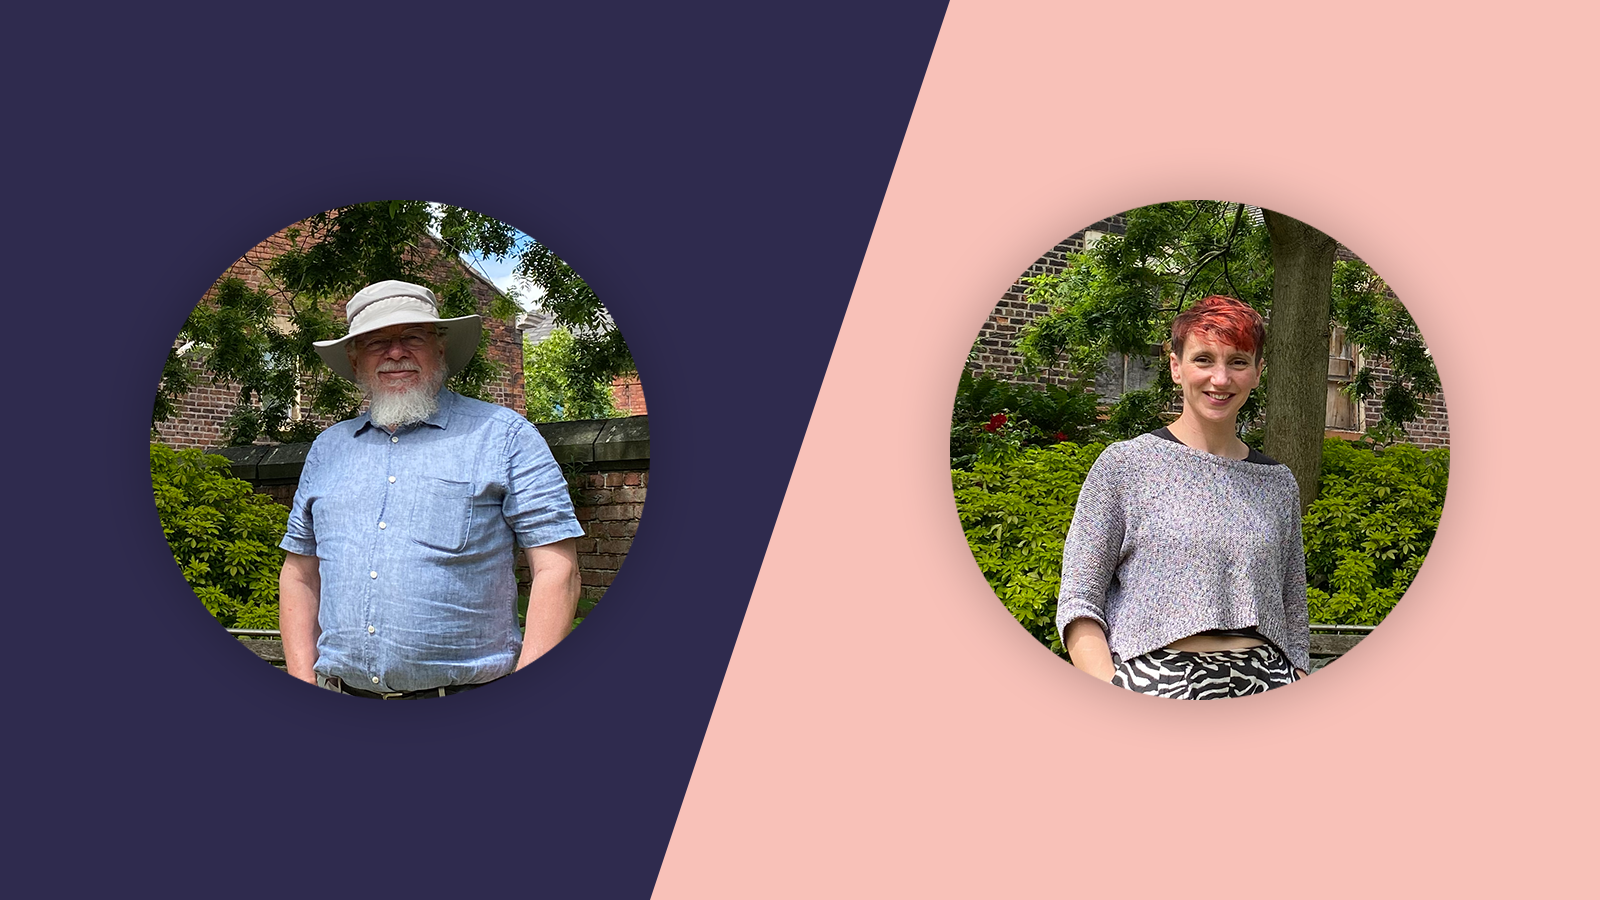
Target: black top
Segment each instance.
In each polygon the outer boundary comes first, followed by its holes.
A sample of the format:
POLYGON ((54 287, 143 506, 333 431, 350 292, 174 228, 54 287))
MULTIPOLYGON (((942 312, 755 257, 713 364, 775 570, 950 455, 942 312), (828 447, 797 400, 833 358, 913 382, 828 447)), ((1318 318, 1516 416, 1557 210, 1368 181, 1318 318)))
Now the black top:
MULTIPOLYGON (((1248 456, 1243 461, 1254 464, 1269 465, 1281 465, 1279 462, 1253 448, 1249 448, 1248 456)), ((1169 428, 1165 426, 1151 433, 1156 437, 1177 443, 1183 443, 1172 434, 1169 428)))

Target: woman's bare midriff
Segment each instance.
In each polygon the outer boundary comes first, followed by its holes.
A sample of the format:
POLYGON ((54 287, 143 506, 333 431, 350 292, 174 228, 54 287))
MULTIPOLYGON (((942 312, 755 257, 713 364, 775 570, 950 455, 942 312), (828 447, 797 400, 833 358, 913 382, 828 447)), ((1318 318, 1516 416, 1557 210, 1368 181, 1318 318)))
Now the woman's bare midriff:
POLYGON ((1183 638, 1168 644, 1165 649, 1188 652, 1210 652, 1245 649, 1261 646, 1265 642, 1261 639, 1239 636, 1199 634, 1183 638))

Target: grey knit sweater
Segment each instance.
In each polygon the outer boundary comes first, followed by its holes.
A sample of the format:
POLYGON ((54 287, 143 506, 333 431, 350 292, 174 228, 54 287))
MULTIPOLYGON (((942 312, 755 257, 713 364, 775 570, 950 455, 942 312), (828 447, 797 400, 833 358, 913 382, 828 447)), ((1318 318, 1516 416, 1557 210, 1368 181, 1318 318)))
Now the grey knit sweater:
POLYGON ((1062 633, 1075 618, 1091 618, 1105 629, 1111 649, 1125 661, 1206 630, 1253 627, 1281 650, 1296 668, 1309 670, 1309 638, 1304 557, 1296 481, 1286 466, 1230 460, 1149 434, 1107 446, 1090 470, 1081 489, 1065 546, 1056 625, 1062 633))

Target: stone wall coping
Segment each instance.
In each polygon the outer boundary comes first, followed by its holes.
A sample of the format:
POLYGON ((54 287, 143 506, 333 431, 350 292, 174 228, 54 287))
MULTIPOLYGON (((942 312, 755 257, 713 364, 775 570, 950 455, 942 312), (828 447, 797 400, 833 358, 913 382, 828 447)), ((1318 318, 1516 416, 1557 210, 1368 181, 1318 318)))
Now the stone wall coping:
MULTIPOLYGON (((1325 664, 1329 658, 1336 658, 1348 652, 1363 638, 1358 635, 1330 635, 1312 634, 1311 639, 1311 653, 1318 658, 1317 662, 1325 664)), ((272 637, 256 637, 252 638, 242 638, 238 641, 251 650, 259 657, 272 663, 282 663, 284 659, 281 639, 272 637)), ((1313 668, 1321 668, 1315 662, 1313 668)))
POLYGON ((606 426, 593 445, 595 462, 623 463, 649 459, 649 438, 648 415, 606 420, 606 426))
POLYGON ((1334 656, 1342 655, 1350 650, 1363 639, 1364 635, 1334 634, 1328 634, 1312 633, 1310 637, 1310 654, 1321 656, 1323 655, 1334 656))
MULTIPOLYGON (((593 469, 621 468, 649 469, 649 428, 647 415, 612 419, 541 423, 534 424, 549 446, 556 461, 564 465, 576 464, 593 469)), ((311 443, 228 447, 208 451, 229 459, 231 475, 258 484, 293 482, 299 480, 311 443)))

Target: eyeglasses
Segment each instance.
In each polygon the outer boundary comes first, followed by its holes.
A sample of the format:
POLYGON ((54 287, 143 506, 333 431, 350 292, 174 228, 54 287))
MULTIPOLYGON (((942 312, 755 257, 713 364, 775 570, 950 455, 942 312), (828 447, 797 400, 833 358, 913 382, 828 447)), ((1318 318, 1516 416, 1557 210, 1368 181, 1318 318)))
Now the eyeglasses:
POLYGON ((417 352, 428 346, 436 336, 435 331, 423 330, 405 332, 396 338, 374 338, 358 339, 352 342, 358 352, 364 354, 379 354, 387 352, 396 342, 408 352, 417 352))

